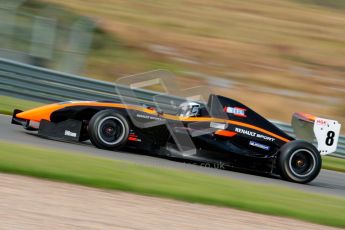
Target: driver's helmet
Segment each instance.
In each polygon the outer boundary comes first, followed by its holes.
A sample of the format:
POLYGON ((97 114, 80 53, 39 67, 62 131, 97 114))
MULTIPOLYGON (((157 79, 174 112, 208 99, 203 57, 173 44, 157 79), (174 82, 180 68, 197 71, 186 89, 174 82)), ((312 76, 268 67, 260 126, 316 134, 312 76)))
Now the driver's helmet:
POLYGON ((198 116, 200 113, 200 104, 193 102, 185 102, 179 105, 178 115, 183 117, 187 117, 198 116))

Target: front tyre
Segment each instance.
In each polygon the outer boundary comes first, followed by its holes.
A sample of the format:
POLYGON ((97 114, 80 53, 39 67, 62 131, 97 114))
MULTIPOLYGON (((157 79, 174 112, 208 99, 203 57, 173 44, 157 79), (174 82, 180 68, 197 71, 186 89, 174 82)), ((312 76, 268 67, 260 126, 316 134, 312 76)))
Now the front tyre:
POLYGON ((287 143, 283 145, 278 154, 277 167, 282 178, 286 180, 298 183, 307 183, 311 181, 317 177, 321 169, 322 161, 320 154, 316 148, 310 143, 305 141, 300 140, 296 140, 287 143))
POLYGON ((103 149, 117 149, 123 146, 127 141, 129 133, 129 125, 127 119, 121 115, 111 110, 102 110, 94 115, 91 119, 89 123, 88 129, 90 140, 96 147, 103 149))

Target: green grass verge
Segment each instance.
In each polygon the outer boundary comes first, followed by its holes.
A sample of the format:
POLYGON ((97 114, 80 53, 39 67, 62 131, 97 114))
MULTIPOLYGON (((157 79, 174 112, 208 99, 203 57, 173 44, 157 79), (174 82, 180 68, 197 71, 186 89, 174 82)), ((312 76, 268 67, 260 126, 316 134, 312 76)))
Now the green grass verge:
POLYGON ((42 105, 41 103, 24 100, 11 97, 4 96, 0 96, 0 114, 3 114, 12 115, 14 109, 18 109, 25 110, 29 109, 42 105))
POLYGON ((186 171, 181 171, 144 166, 135 164, 79 154, 64 153, 59 150, 42 149, 34 147, 0 142, 0 171, 37 177, 107 189, 114 189, 148 195, 171 198, 184 201, 231 207, 260 213, 290 217, 326 225, 345 227, 345 198, 337 197, 307 193, 283 187, 258 184, 217 177, 186 171))
POLYGON ((336 171, 343 172, 345 173, 345 159, 333 157, 323 157, 323 163, 322 167, 325 169, 336 171))

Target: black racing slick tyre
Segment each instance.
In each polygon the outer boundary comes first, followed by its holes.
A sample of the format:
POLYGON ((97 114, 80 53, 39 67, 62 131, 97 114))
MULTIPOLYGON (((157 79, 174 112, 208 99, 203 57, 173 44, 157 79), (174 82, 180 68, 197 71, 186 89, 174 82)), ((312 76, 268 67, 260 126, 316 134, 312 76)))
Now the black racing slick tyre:
POLYGON ((94 115, 91 119, 89 123, 88 129, 90 140, 97 148, 106 149, 118 149, 125 145, 127 141, 129 133, 129 125, 127 119, 123 116, 111 110, 102 110, 94 115))
POLYGON ((317 177, 321 169, 322 164, 322 160, 319 152, 311 143, 304 141, 300 140, 296 140, 287 143, 282 146, 278 154, 277 163, 277 167, 279 171, 280 176, 284 179, 292 182, 301 183, 307 183, 311 181, 317 177))

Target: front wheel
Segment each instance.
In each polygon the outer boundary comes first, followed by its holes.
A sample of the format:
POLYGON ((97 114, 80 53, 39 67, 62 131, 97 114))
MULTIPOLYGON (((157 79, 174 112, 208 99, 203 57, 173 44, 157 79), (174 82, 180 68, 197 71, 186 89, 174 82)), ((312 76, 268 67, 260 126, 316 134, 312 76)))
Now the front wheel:
POLYGON ((286 180, 298 183, 307 183, 311 181, 317 177, 321 169, 322 161, 320 154, 316 148, 310 143, 305 141, 300 140, 296 140, 287 143, 283 145, 278 154, 277 167, 282 178, 286 180))
POLYGON ((88 126, 88 129, 90 140, 96 147, 104 149, 117 149, 123 146, 127 141, 129 133, 129 125, 127 119, 121 115, 111 110, 104 110, 95 114, 91 119, 88 126))

